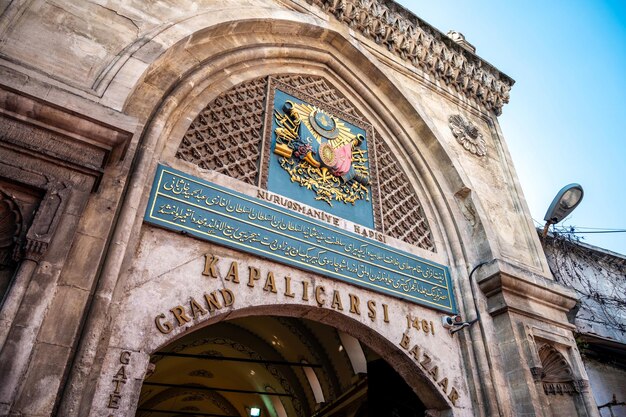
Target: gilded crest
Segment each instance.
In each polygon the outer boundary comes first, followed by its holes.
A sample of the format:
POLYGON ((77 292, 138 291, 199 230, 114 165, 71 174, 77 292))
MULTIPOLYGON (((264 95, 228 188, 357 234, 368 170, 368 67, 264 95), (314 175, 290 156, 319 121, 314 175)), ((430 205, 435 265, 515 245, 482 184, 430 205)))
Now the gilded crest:
POLYGON ((326 111, 310 104, 286 100, 280 109, 275 109, 274 116, 276 124, 275 134, 276 138, 274 152, 277 156, 280 167, 288 173, 291 181, 314 192, 317 200, 324 201, 332 206, 335 201, 353 204, 358 200, 369 200, 369 175, 367 153, 364 135, 353 131, 348 124, 326 111))

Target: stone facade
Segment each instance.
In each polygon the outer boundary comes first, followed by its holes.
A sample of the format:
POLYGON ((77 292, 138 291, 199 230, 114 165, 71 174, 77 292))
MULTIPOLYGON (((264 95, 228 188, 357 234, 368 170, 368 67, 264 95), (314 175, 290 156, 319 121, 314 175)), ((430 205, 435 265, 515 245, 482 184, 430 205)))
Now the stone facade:
MULTIPOLYGON (((141 397, 142 385, 155 371, 155 353, 205 329, 228 329, 231 320, 271 316, 304 319, 336 329, 344 346, 366 345, 368 353, 386 362, 419 399, 422 414, 432 416, 599 416, 567 314, 576 304, 576 293, 554 281, 532 222, 497 120, 514 81, 476 56, 470 44, 458 33, 446 36, 391 1, 247 0, 243 1, 87 1, 43 1, 3 3, 0 30, 0 285, 4 295, 0 315, 0 416, 133 416, 152 402, 141 397), (383 242, 389 248, 449 267, 460 317, 481 320, 453 335, 442 325, 443 312, 292 265, 152 226, 144 221, 157 164, 165 165, 254 199, 264 195, 269 106, 267 96, 272 79, 368 128, 374 228, 364 230, 348 218, 333 219, 333 227, 383 242), (234 265, 242 277, 235 281, 234 265)), ((337 399, 347 384, 356 398, 361 385, 347 377, 322 379, 320 391, 337 399)), ((300 415, 317 404, 313 394, 294 392, 283 412, 300 415)), ((182 384, 181 398, 208 398, 182 384)), ((355 381, 363 373, 351 351, 355 381)), ((203 369, 190 372, 192 378, 211 378, 203 369)), ((234 409, 212 396, 213 401, 231 414, 234 409)))

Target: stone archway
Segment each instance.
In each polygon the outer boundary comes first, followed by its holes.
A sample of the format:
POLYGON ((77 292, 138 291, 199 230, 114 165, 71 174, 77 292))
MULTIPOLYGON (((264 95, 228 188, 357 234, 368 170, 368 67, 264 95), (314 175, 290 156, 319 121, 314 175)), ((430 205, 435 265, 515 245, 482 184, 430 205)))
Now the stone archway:
POLYGON ((425 394, 421 390, 416 394, 381 356, 369 347, 355 339, 356 347, 366 359, 368 368, 356 369, 349 354, 346 339, 350 337, 334 327, 304 318, 250 315, 232 320, 226 320, 191 332, 160 349, 151 356, 151 372, 144 382, 137 410, 137 416, 147 416, 151 413, 172 414, 191 412, 200 415, 247 416, 250 407, 260 407, 262 416, 385 416, 424 416, 425 408, 418 396, 425 394), (313 381, 320 386, 321 395, 316 397, 313 381))

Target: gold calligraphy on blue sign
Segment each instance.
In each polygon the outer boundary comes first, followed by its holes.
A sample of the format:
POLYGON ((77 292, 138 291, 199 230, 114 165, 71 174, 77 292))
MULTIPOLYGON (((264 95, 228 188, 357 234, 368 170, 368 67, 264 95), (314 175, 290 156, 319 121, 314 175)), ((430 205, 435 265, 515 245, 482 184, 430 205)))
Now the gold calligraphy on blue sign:
POLYGON ((289 265, 412 301, 416 303, 452 313, 456 312, 448 268, 360 236, 289 211, 282 208, 188 175, 174 169, 159 165, 151 193, 145 219, 149 223, 172 230, 183 232, 205 240, 268 258, 289 265))

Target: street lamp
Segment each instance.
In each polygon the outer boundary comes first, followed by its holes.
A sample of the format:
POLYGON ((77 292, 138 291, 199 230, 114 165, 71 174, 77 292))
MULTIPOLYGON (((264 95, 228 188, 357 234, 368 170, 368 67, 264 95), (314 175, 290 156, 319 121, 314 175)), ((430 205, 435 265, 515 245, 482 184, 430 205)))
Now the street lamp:
POLYGON ((572 212, 579 204, 582 200, 584 194, 583 189, 579 184, 569 184, 561 189, 554 198, 544 217, 546 223, 544 227, 542 236, 545 238, 548 232, 549 226, 560 222, 572 212))
POLYGON ((260 408, 256 407, 251 407, 250 410, 249 415, 250 413, 250 417, 258 417, 261 415, 261 411, 260 408))

